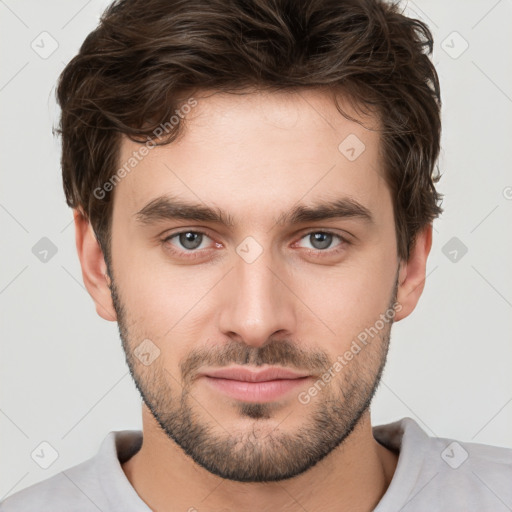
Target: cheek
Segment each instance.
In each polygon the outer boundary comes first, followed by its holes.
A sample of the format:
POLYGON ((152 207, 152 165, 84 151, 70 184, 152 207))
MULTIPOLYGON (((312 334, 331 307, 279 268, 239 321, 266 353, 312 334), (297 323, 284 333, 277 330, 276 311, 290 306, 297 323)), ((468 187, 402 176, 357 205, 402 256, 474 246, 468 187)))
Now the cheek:
POLYGON ((388 248, 379 249, 371 253, 367 253, 359 258, 352 259, 350 263, 340 264, 337 268, 313 267, 298 269, 290 278, 293 284, 292 288, 307 306, 299 317, 303 319, 310 318, 304 325, 298 324, 296 329, 303 333, 302 337, 332 353, 341 354, 359 333, 374 325, 379 316, 386 312, 392 298, 397 268, 393 255, 393 251, 388 248))
POLYGON ((157 340, 165 340, 178 334, 183 335, 187 325, 193 317, 196 310, 200 308, 201 299, 212 285, 208 286, 208 281, 201 281, 196 274, 186 273, 169 267, 160 272, 157 268, 146 265, 142 268, 132 262, 128 273, 118 279, 122 284, 123 300, 130 317, 130 321, 135 322, 142 328, 146 336, 153 337, 157 340))
MULTIPOLYGON (((129 247, 118 242, 112 253, 115 271, 114 276, 126 314, 125 322, 128 330, 131 346, 136 347, 143 339, 150 339, 160 349, 160 361, 168 369, 174 368, 190 351, 200 345, 206 335, 202 322, 207 321, 208 312, 204 309, 212 306, 211 301, 215 299, 213 293, 210 298, 208 293, 222 276, 221 268, 204 266, 201 271, 189 266, 170 265, 157 249, 129 247)), ((215 311, 214 307, 207 311, 215 311)))

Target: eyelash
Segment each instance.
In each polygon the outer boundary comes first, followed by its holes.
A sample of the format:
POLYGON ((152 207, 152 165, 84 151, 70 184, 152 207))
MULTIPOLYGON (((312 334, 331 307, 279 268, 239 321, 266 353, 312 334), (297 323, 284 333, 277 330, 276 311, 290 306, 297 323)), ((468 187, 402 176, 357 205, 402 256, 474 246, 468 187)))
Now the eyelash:
MULTIPOLYGON (((334 232, 326 230, 312 230, 302 235, 300 239, 301 240, 312 234, 320 233, 329 235, 339 239, 340 244, 333 249, 327 249, 323 250, 317 249, 305 249, 310 256, 317 257, 321 257, 326 254, 331 255, 331 256, 337 254, 346 248, 344 247, 351 243, 344 237, 334 232)), ((202 251, 207 249, 185 250, 181 251, 177 249, 171 244, 169 243, 168 246, 173 254, 191 259, 197 258, 203 256, 202 251)), ((162 242, 167 244, 170 240, 182 234, 189 233, 199 234, 211 238, 207 233, 197 230, 184 230, 172 234, 163 239, 162 242)))

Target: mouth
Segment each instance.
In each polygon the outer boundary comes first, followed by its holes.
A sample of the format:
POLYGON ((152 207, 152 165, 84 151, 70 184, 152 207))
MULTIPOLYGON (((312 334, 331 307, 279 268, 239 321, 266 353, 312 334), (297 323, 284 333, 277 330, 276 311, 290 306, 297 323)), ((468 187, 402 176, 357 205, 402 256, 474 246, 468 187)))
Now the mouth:
POLYGON ((301 386, 309 379, 311 375, 277 367, 268 367, 264 369, 257 369, 237 366, 226 368, 207 370, 200 375, 212 389, 239 401, 254 403, 271 402, 284 397, 301 386))

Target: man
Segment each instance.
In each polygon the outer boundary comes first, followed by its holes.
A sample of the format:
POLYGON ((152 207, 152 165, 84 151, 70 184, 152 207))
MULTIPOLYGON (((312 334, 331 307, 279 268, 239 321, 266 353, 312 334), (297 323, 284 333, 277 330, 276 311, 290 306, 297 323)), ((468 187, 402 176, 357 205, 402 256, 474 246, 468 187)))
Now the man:
POLYGON ((277 511, 454 511, 510 510, 512 506, 512 450, 428 437, 411 418, 372 428, 369 407, 385 364, 392 323, 410 315, 423 291, 426 263, 432 240, 432 222, 441 212, 435 169, 440 139, 440 95, 437 75, 429 57, 433 38, 424 23, 404 17, 397 6, 374 0, 231 0, 126 0, 113 3, 61 76, 58 88, 61 119, 63 181, 68 203, 75 211, 76 242, 85 284, 101 317, 118 323, 127 363, 143 399, 143 431, 110 432, 94 458, 9 497, 1 506, 2 511, 277 511))

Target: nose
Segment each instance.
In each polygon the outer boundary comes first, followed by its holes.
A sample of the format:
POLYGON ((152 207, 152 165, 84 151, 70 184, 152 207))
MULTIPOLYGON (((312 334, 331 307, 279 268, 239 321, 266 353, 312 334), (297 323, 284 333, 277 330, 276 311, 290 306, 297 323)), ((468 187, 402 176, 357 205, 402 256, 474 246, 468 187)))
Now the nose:
POLYGON ((290 337, 296 333, 297 310, 297 299, 287 281, 284 263, 272 257, 270 250, 266 250, 254 261, 249 263, 241 257, 234 255, 234 269, 226 276, 223 293, 225 299, 222 304, 222 310, 220 314, 219 327, 222 333, 235 341, 242 342, 250 346, 259 347, 265 344, 270 338, 275 336, 290 337))

